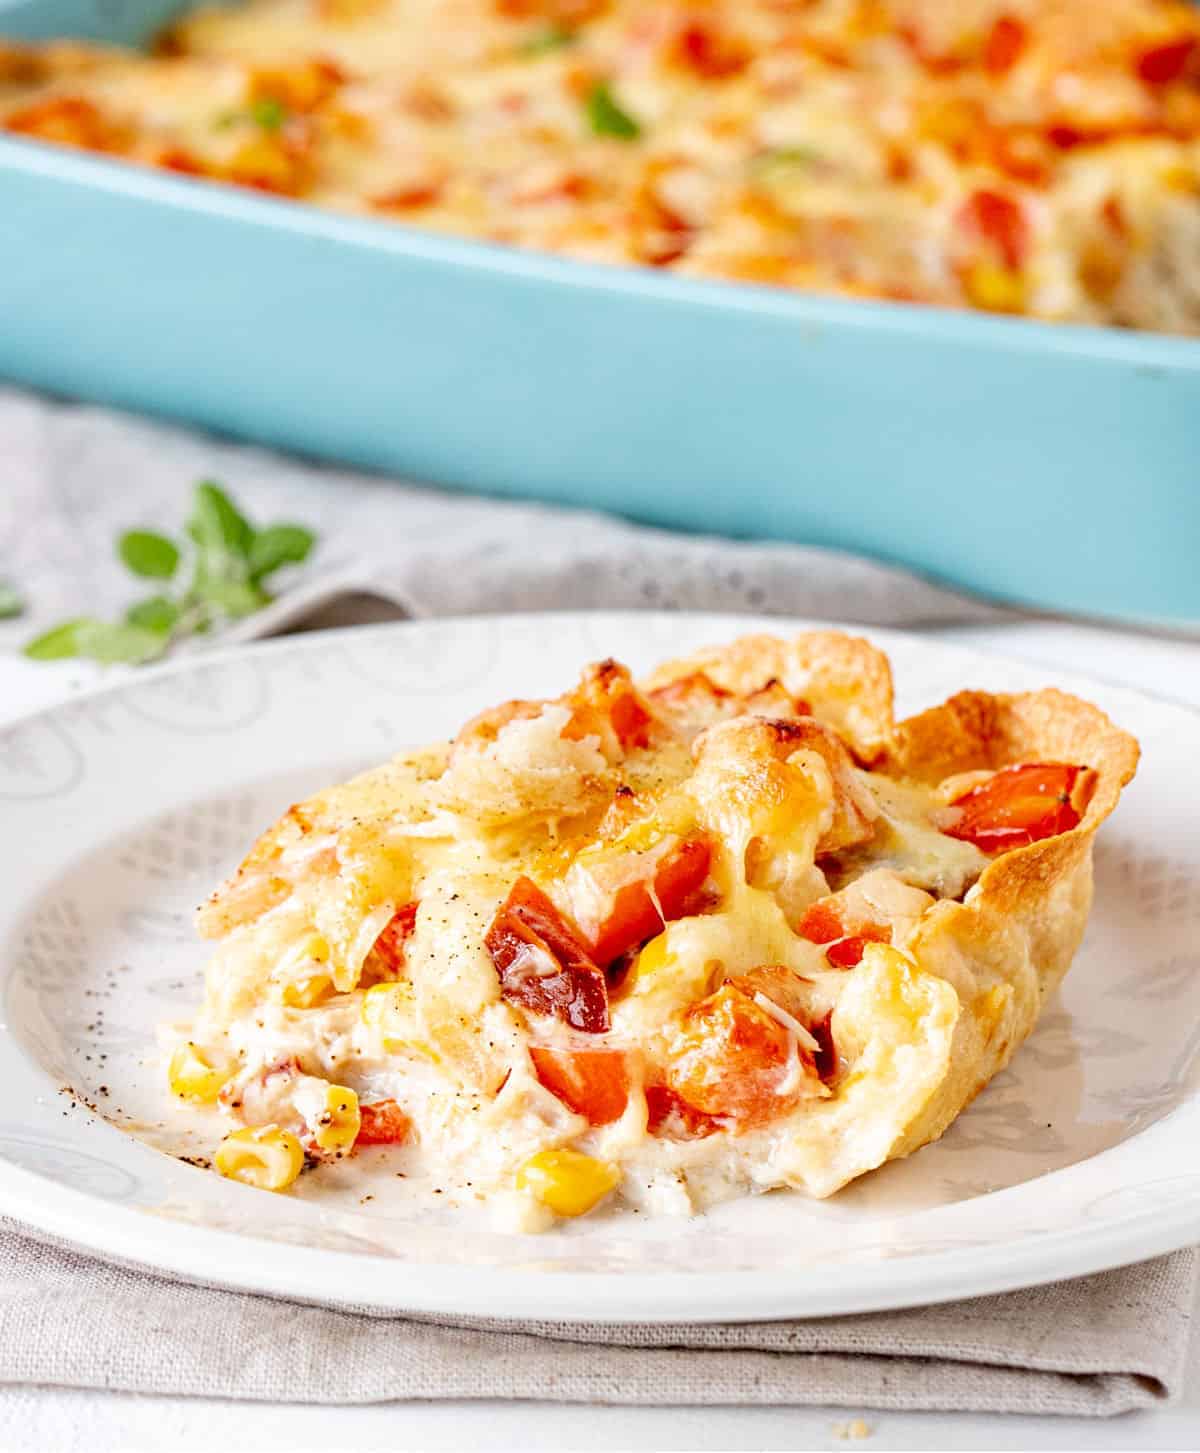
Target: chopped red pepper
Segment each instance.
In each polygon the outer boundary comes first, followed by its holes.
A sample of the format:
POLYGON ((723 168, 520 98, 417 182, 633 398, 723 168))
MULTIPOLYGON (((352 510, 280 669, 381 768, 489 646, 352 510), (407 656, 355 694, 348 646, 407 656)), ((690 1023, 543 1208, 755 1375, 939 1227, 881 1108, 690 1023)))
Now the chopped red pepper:
POLYGON ((1022 265, 1028 249, 1029 229, 1022 209, 1016 201, 1002 194, 986 189, 979 189, 968 198, 959 215, 961 223, 971 232, 994 245, 998 250, 1006 266, 1015 270, 1022 265))
POLYGON ((1161 44, 1144 51, 1138 57, 1136 67, 1139 78, 1148 85, 1158 86, 1170 84, 1180 78, 1187 70, 1197 46, 1197 39, 1189 34, 1161 44))
POLYGON ((1027 43, 1027 31, 1025 26, 1018 18, 1008 15, 1002 15, 995 22, 985 43, 983 61, 985 69, 994 74, 1001 74, 1010 70, 1020 57, 1027 43))
POLYGON ((408 1137, 412 1126, 409 1118, 393 1099, 386 1099, 360 1105, 361 1125, 354 1145, 396 1144, 404 1142, 408 1137))
POLYGON ((532 1012, 552 1016, 586 1033, 602 1033, 610 1028, 606 979, 579 930, 528 877, 517 879, 484 939, 499 975, 503 997, 532 1012))
POLYGON ((949 836, 969 842, 989 853, 1022 846, 1075 828, 1081 817, 1072 800, 1080 774, 1086 770, 1077 766, 1057 764, 1030 764, 1003 768, 986 781, 958 797, 952 805, 961 811, 955 822, 942 830, 949 836))
POLYGON ((808 908, 797 926, 797 933, 808 941, 826 946, 826 958, 834 967, 847 968, 857 965, 861 960, 866 944, 870 942, 890 942, 891 934, 890 927, 859 917, 847 922, 835 895, 828 899, 819 900, 808 908))
POLYGON ((583 1116, 595 1127, 619 1120, 625 1109, 629 1091, 629 1078, 625 1056, 618 1050, 567 1050, 534 1045, 530 1047, 530 1055, 539 1081, 574 1112, 583 1116))
POLYGON ((401 977, 406 965, 405 943, 414 931, 418 902, 414 901, 399 909, 378 936, 372 950, 384 961, 394 979, 401 977))
POLYGON ((630 882, 616 890, 609 913, 597 931, 593 955, 602 966, 613 962, 630 949, 643 943, 661 931, 665 923, 686 915, 693 906, 708 875, 711 859, 711 846, 705 838, 683 840, 663 855, 656 865, 653 878, 630 882))

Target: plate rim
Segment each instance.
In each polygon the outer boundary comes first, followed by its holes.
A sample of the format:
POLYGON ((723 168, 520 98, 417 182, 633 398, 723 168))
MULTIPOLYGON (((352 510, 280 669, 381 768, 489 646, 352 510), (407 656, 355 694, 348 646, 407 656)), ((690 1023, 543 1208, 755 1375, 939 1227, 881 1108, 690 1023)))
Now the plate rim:
MULTIPOLYGON (((25 1223, 17 1228, 145 1271, 208 1285, 345 1308, 514 1321, 536 1318, 578 1323, 582 1306, 590 1323, 754 1322, 857 1314, 936 1304, 1034 1287, 1148 1260, 1200 1241, 1200 1176, 1193 1194, 1167 1206, 1154 1205, 1072 1228, 1024 1232, 1017 1241, 948 1248, 838 1267, 817 1287, 803 1285, 813 1269, 591 1273, 554 1269, 486 1267, 489 1307, 481 1313, 478 1288, 481 1267, 308 1246, 171 1219, 54 1182, 0 1156, 0 1212, 25 1223), (652 1291, 631 1311, 637 1285, 652 1291)), ((463 623, 502 629, 507 621, 583 619, 616 629, 636 617, 682 620, 719 632, 837 630, 934 649, 945 657, 1046 672, 1053 684, 1147 704, 1157 712, 1181 713, 1195 730, 1200 713, 1188 705, 1125 684, 891 627, 720 612, 622 609, 461 614, 352 627, 241 644, 192 655, 63 697, 0 725, 0 736, 108 696, 173 676, 252 656, 298 654, 343 642, 463 623)), ((1076 1164, 1095 1164, 1143 1137, 1168 1131, 1171 1116, 1076 1164)), ((1033 1184, 1025 1181, 991 1196, 1033 1184)))

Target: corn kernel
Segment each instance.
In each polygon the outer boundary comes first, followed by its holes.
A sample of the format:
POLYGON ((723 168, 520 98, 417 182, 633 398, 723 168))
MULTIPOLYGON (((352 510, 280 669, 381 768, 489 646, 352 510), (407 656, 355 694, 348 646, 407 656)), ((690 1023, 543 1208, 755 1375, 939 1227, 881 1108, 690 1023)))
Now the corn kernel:
POLYGON ((231 1071, 229 1067, 221 1064, 191 1041, 186 1041, 173 1051, 168 1068, 168 1080, 171 1091, 180 1098, 200 1103, 214 1103, 231 1071))
POLYGON ((304 1163, 304 1153, 297 1137, 273 1124, 238 1131, 226 1136, 215 1152, 213 1165, 221 1175, 258 1189, 282 1191, 297 1178, 304 1163))
POLYGON ((1023 310, 1025 302, 1025 285, 1020 273, 985 262, 979 262, 972 266, 965 276, 964 287, 969 300, 975 307, 988 311, 1004 313, 1017 313, 1023 310))
POLYGON ((297 1008, 310 1008, 317 1004, 332 987, 332 982, 328 975, 318 974, 285 983, 279 988, 279 999, 285 1006, 297 1008))
POLYGON ((323 1102, 312 1124, 313 1138, 321 1151, 340 1154, 351 1150, 359 1132, 361 1119, 357 1094, 352 1089, 330 1084, 324 1092, 323 1102))
POLYGON ((361 1013, 363 1022, 379 1031, 381 1047, 385 1052, 392 1053, 407 1049, 418 1049, 425 1053, 430 1053, 412 1040, 414 991, 409 981, 379 983, 367 990, 362 1000, 361 1013))
POLYGON ((634 970, 636 980, 641 981, 651 976, 660 974, 675 962, 675 958, 668 948, 668 934, 664 931, 644 946, 637 957, 634 970))
POLYGON ((616 1167, 579 1152, 567 1149, 541 1151, 529 1159, 518 1173, 517 1185, 556 1214, 563 1217, 578 1217, 588 1212, 609 1194, 619 1182, 620 1174, 616 1167))

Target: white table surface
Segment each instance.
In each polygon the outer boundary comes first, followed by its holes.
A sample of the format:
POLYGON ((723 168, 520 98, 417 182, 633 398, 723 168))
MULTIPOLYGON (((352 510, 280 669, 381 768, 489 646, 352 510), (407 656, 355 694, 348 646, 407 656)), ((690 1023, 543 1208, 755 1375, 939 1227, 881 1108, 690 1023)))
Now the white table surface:
MULTIPOLYGON (((1200 1335, 1193 1340, 1185 1397, 1174 1407, 1101 1420, 958 1414, 876 1413, 868 1409, 710 1408, 641 1409, 520 1403, 410 1403, 342 1408, 234 1403, 23 1387, 0 1388, 0 1449, 60 1453, 105 1453, 109 1450, 289 1450, 357 1450, 490 1448, 528 1452, 545 1449, 863 1449, 865 1453, 888 1449, 1200 1449, 1200 1335), (847 1441, 837 1429, 860 1415, 872 1431, 865 1441, 847 1441)), ((1200 641, 1179 641, 1041 620, 994 626, 941 628, 940 638, 1137 687, 1200 707, 1200 641)), ((0 655, 0 721, 54 700, 93 679, 87 667, 39 665, 0 655)))

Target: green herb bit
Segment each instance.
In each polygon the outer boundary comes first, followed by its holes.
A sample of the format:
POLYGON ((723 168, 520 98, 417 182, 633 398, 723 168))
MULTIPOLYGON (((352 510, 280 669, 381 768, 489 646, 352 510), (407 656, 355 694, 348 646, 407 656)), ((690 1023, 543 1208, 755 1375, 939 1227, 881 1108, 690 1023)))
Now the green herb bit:
POLYGON ((638 122, 616 102, 607 83, 600 80, 595 85, 586 100, 586 115, 592 130, 595 134, 623 140, 633 140, 639 137, 642 129, 638 122))
POLYGON ((136 603, 127 610, 125 620, 127 624, 163 634, 169 634, 180 620, 181 611, 178 605, 168 597, 159 595, 136 603))
POLYGON ((750 162, 751 171, 763 177, 768 178, 773 175, 784 175, 791 170, 808 168, 823 161, 821 153, 814 148, 800 144, 769 149, 752 158, 750 162))
POLYGON ((268 132, 278 131, 288 119, 288 111, 280 101, 272 97, 263 97, 251 103, 249 110, 250 117, 259 127, 268 132))
POLYGON ((0 581, 0 620, 16 618, 24 613, 24 602, 12 585, 5 581, 0 581))
POLYGON ((178 566, 180 557, 178 548, 168 537, 152 532, 135 530, 124 533, 118 540, 118 553, 121 560, 131 572, 144 578, 169 580, 174 574, 178 566))
POLYGON ((78 632, 85 626, 96 623, 87 618, 80 618, 62 623, 30 641, 24 648, 24 654, 31 659, 41 661, 51 661, 73 658, 79 654, 77 639, 78 632))
POLYGON ((283 565, 304 563, 313 548, 315 537, 311 531, 301 526, 290 524, 279 524, 256 532, 251 543, 248 560, 251 581, 257 582, 283 565))
POLYGON ((248 556, 254 534, 253 528, 218 484, 211 480, 197 483, 192 514, 185 527, 191 537, 201 549, 232 553, 243 558, 248 556))
POLYGON ((159 657, 167 650, 168 638, 163 632, 129 624, 118 624, 96 621, 86 621, 79 624, 75 633, 76 654, 103 664, 142 665, 159 657))
POLYGON ((518 54, 531 59, 575 45, 578 40, 577 32, 558 25, 550 25, 526 39, 518 48, 518 54))

